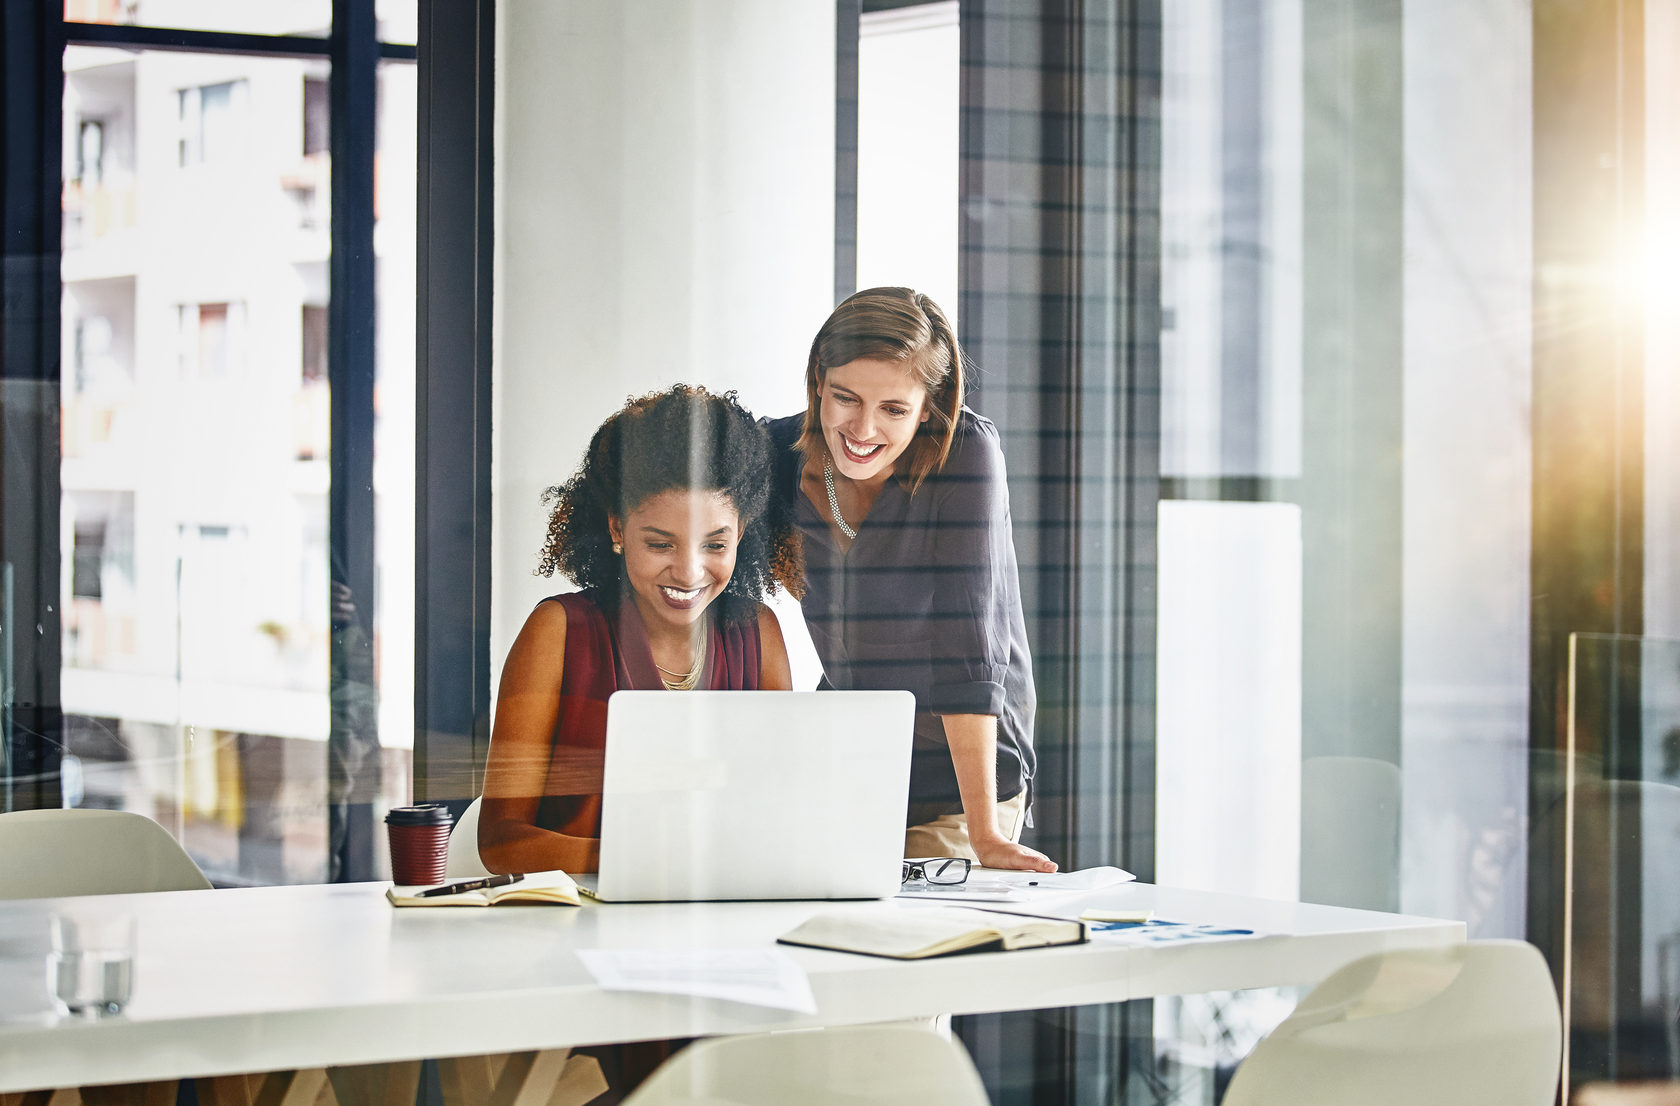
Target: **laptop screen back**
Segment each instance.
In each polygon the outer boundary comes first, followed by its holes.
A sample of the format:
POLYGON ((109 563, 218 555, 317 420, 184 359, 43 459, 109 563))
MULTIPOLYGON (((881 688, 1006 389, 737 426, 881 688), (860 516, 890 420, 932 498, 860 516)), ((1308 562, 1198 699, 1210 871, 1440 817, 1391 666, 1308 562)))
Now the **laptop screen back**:
POLYGON ((900 884, 915 699, 907 692, 699 692, 619 691, 609 699, 603 793, 600 867, 596 896, 607 901, 872 898, 895 894, 900 884))

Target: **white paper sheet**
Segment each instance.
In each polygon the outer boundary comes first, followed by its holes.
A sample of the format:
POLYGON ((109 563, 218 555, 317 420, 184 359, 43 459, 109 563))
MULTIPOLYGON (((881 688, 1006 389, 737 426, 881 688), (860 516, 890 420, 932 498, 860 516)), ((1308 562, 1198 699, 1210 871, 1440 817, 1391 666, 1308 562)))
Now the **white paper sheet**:
POLYGON ((1132 873, 1110 866, 1103 866, 1067 872, 1043 873, 973 868, 965 884, 958 886, 929 886, 910 883, 897 896, 902 899, 1031 904, 1042 904, 1078 898, 1090 892, 1134 880, 1132 873))
POLYGON ((576 952, 603 990, 679 994, 720 999, 811 1014, 818 1012, 814 995, 804 970, 780 949, 583 949, 576 952))

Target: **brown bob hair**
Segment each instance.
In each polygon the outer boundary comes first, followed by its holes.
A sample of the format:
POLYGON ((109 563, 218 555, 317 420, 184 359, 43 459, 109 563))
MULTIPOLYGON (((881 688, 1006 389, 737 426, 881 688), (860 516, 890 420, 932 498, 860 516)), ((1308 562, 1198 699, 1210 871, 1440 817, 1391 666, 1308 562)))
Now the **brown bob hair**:
POLYGON ((855 293, 837 307, 820 328, 812 344, 806 373, 807 405, 800 437, 794 447, 806 456, 821 456, 826 449, 821 425, 819 389, 827 371, 863 358, 902 364, 926 390, 928 419, 920 425, 905 455, 909 463, 902 479, 912 495, 928 475, 941 469, 949 455, 965 390, 965 360, 946 315, 928 296, 903 287, 876 287, 855 293))

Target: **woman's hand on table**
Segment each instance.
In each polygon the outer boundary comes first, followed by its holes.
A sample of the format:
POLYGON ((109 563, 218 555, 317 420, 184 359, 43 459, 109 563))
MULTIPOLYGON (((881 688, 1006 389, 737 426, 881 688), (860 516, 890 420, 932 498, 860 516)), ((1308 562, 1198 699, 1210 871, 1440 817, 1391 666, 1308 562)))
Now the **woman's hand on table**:
POLYGON ((980 865, 986 868, 1031 871, 1049 873, 1057 871, 1058 865, 1043 854, 1025 846, 1010 841, 1000 835, 991 841, 970 841, 980 865))

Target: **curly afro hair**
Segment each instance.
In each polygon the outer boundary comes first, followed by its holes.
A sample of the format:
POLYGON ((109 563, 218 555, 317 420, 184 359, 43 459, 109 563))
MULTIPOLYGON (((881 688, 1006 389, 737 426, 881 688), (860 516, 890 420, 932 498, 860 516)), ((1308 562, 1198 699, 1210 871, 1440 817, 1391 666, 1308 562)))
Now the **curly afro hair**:
POLYGON ((623 577, 623 558, 610 552, 609 517, 622 518, 652 496, 668 490, 716 490, 730 498, 742 522, 734 574, 715 606, 726 623, 756 618, 757 605, 776 586, 799 598, 803 595, 803 567, 799 539, 787 504, 771 493, 773 448, 768 434, 730 391, 719 396, 699 386, 680 385, 633 399, 603 423, 592 438, 580 469, 564 484, 546 489, 543 504, 551 505, 547 534, 536 573, 548 577, 559 571, 608 610, 615 610, 628 586, 623 577))

